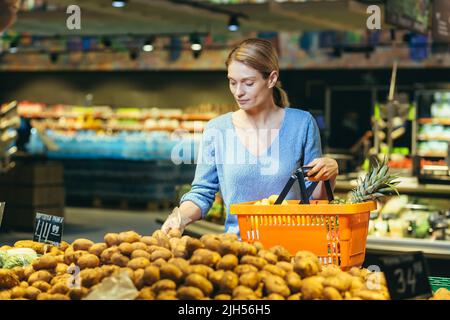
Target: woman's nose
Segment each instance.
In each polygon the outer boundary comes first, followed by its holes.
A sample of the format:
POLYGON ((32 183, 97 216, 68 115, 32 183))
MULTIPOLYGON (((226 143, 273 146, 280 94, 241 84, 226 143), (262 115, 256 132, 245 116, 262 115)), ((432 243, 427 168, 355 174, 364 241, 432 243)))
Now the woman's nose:
POLYGON ((244 90, 243 90, 241 85, 238 85, 236 89, 236 95, 237 97, 241 97, 245 94, 244 90))

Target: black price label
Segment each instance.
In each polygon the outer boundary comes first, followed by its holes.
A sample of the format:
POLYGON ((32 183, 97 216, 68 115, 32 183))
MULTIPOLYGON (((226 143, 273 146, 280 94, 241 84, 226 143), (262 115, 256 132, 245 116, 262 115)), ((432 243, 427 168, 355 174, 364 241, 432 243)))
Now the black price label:
POLYGON ((0 227, 2 223, 3 216, 5 205, 7 203, 3 202, 0 202, 0 227))
POLYGON ((59 246, 61 242, 63 230, 63 217, 48 215, 40 213, 36 213, 36 222, 35 227, 34 236, 33 240, 38 242, 50 244, 54 246, 59 246))
POLYGON ((385 275, 387 284, 391 299, 396 300, 419 298, 427 298, 432 296, 432 292, 429 280, 428 267, 422 252, 412 252, 403 254, 379 257, 381 270, 385 275))

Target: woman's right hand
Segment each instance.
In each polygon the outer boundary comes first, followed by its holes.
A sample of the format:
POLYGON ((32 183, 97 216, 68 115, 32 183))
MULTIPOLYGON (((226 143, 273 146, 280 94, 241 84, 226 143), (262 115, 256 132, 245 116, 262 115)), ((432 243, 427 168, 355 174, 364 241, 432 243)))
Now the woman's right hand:
POLYGON ((180 232, 181 234, 183 233, 185 228, 188 224, 192 222, 192 220, 186 216, 182 215, 181 211, 179 207, 175 207, 170 215, 169 215, 164 223, 161 228, 162 231, 167 234, 172 230, 176 230, 180 232))

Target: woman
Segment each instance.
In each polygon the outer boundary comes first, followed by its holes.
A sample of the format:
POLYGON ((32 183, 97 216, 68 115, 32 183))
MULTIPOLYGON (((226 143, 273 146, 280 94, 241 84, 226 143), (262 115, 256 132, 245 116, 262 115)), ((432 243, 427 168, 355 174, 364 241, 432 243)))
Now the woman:
MULTIPOLYGON (((226 62, 228 70, 229 88, 239 107, 238 111, 228 113, 209 121, 204 131, 194 180, 191 191, 182 196, 179 208, 175 208, 162 226, 162 230, 167 233, 172 229, 178 229, 182 232, 188 224, 205 217, 215 198, 215 194, 220 191, 227 209, 227 215, 225 223, 225 231, 239 234, 237 217, 229 213, 230 204, 257 200, 266 198, 273 194, 279 194, 293 172, 304 164, 313 168, 308 173, 307 187, 318 182, 318 186, 312 195, 313 199, 324 198, 326 193, 322 181, 331 180, 333 186, 338 172, 338 166, 336 160, 321 157, 321 148, 319 131, 316 123, 310 113, 289 107, 287 96, 281 87, 277 54, 270 42, 258 39, 247 39, 232 50, 226 62)), ((296 183, 286 198, 291 199, 300 199, 299 187, 296 183)))

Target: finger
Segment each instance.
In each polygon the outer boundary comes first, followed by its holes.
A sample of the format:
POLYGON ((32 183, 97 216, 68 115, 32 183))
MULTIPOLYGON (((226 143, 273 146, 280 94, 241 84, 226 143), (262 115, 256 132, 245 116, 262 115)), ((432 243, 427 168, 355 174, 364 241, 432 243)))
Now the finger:
POLYGON ((324 169, 323 169, 319 171, 314 177, 316 181, 319 181, 326 180, 327 174, 326 170, 324 169))
POLYGON ((324 169, 321 169, 320 171, 313 176, 311 177, 307 177, 311 180, 310 181, 316 182, 321 181, 323 174, 324 169))
POLYGON ((311 167, 315 166, 320 160, 320 158, 317 158, 315 159, 306 165, 306 166, 311 167))
POLYGON ((309 177, 316 175, 325 165, 324 163, 319 163, 317 164, 310 170, 309 171, 307 174, 308 178, 309 177))

